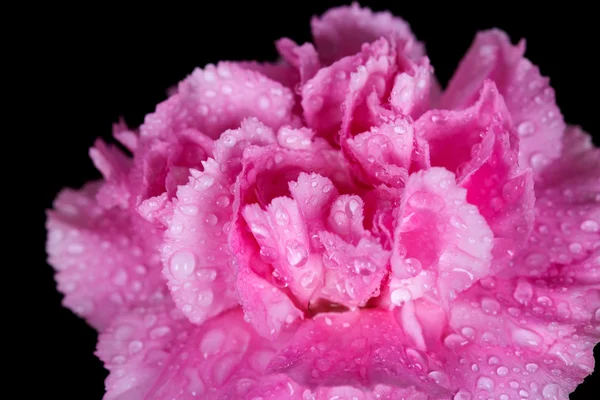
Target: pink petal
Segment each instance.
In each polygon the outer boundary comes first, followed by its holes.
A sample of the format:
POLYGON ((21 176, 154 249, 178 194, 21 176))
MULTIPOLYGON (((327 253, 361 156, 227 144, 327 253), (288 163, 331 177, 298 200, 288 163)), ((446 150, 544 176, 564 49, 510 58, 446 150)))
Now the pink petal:
POLYGON ((311 24, 313 36, 323 64, 328 65, 346 56, 353 55, 361 51, 362 44, 371 43, 383 37, 392 42, 410 43, 409 56, 415 60, 424 55, 424 48, 422 44, 416 41, 408 23, 388 12, 373 12, 368 8, 361 8, 356 2, 349 6, 343 6, 330 9, 320 17, 313 17, 311 24))
POLYGON ((179 95, 181 99, 178 112, 175 116, 173 123, 177 126, 193 127, 213 138, 218 137, 223 131, 237 127, 245 117, 256 117, 270 127, 277 128, 290 121, 293 104, 293 95, 289 89, 257 72, 242 67, 234 63, 227 63, 221 62, 217 66, 209 65, 202 70, 197 69, 185 80, 179 85, 179 95))
POLYGON ((253 118, 243 120, 240 129, 225 131, 214 145, 214 159, 209 159, 203 163, 204 171, 191 170, 190 183, 178 187, 177 197, 173 202, 173 213, 169 220, 162 252, 163 262, 165 267, 163 271, 176 304, 193 323, 201 323, 208 318, 237 305, 237 300, 234 294, 234 283, 233 268, 230 264, 232 257, 227 245, 227 235, 232 215, 233 201, 230 190, 241 168, 241 156, 246 146, 272 143, 276 140, 272 130, 253 118))
MULTIPOLYGON (((271 264, 273 268, 272 279, 277 286, 287 287, 302 305, 306 306, 310 300, 321 276, 321 265, 320 260, 313 260, 310 256, 310 236, 296 203, 292 199, 285 197, 277 197, 271 202, 265 212, 257 204, 247 205, 243 211, 243 215, 260 249, 260 257, 266 264, 271 264)), ((238 286, 246 286, 247 282, 238 277, 238 286)), ((239 290, 244 293, 251 293, 252 290, 239 290)))
MULTIPOLYGON (((484 85, 478 101, 472 107, 458 111, 431 111, 423 115, 415 124, 415 128, 428 142, 432 165, 443 166, 457 173, 458 182, 468 190, 467 200, 472 204, 477 205, 480 213, 484 216, 494 233, 495 241, 494 255, 499 259, 510 258, 526 241, 533 225, 533 209, 534 199, 532 175, 528 172, 522 172, 517 163, 518 140, 513 131, 507 110, 493 83, 487 81, 484 85)), ((495 269, 503 268, 506 264, 496 263, 495 269)))
POLYGON ((278 82, 289 89, 294 90, 299 81, 299 72, 285 61, 272 63, 268 62, 243 61, 234 63, 240 67, 250 71, 255 71, 274 81, 278 82))
POLYGON ((492 239, 493 235, 488 225, 475 206, 468 203, 466 190, 457 186, 453 174, 441 168, 434 168, 411 175, 408 179, 397 219, 393 252, 391 260, 392 276, 390 283, 390 300, 392 304, 399 305, 409 300, 421 297, 428 294, 438 297, 443 304, 488 274, 491 260, 492 239))
POLYGON ((418 351, 408 348, 405 334, 390 312, 376 310, 363 310, 359 312, 331 313, 321 314, 301 326, 287 346, 272 359, 267 370, 274 373, 283 372, 298 382, 313 387, 344 386, 350 384, 355 387, 371 388, 380 383, 387 384, 394 387, 411 387, 435 397, 449 394, 445 389, 439 386, 419 368, 415 368, 415 363, 423 358, 418 351))
POLYGON ((298 319, 303 319, 303 314, 284 293, 277 287, 258 276, 258 275, 247 266, 244 266, 239 269, 237 279, 237 291, 242 307, 244 308, 246 320, 251 323, 253 327, 259 335, 272 340, 278 337, 282 329, 291 324, 298 319))
POLYGON ((538 68, 523 56, 526 42, 522 41, 516 46, 512 45, 508 36, 500 30, 490 30, 479 34, 461 63, 442 98, 442 108, 462 108, 470 105, 476 100, 478 92, 487 78, 493 80, 504 98, 520 137, 519 164, 524 167, 530 166, 537 170, 546 165, 560 155, 561 141, 565 126, 562 116, 555 102, 554 90, 549 86, 549 80, 541 75, 538 68))
MULTIPOLYGON (((361 116, 354 110, 360 107, 365 108, 366 99, 375 89, 380 99, 385 93, 388 85, 396 68, 394 54, 387 41, 382 39, 370 45, 365 45, 361 52, 355 55, 343 58, 333 64, 318 71, 316 75, 303 86, 301 94, 304 117, 309 127, 325 136, 334 137, 337 133, 344 117, 348 126, 355 118, 364 126, 366 117, 361 116), (346 109, 342 110, 343 103, 346 109)), ((355 132, 362 132, 368 129, 356 128, 355 132)))
POLYGON ((360 239, 369 235, 364 226, 364 202, 358 195, 343 195, 338 197, 331 207, 327 221, 329 230, 337 234, 347 242, 354 244, 358 243, 360 239))
POLYGON ((416 119, 429 108, 431 100, 430 96, 435 79, 433 75, 433 70, 427 57, 424 57, 416 63, 409 60, 403 60, 403 67, 404 72, 396 75, 390 97, 389 101, 392 108, 404 115, 409 115, 416 119))
POLYGON ((130 192, 128 185, 128 176, 132 163, 130 159, 114 145, 107 145, 102 140, 98 139, 90 150, 89 155, 97 169, 101 172, 106 182, 99 190, 98 195, 98 201, 101 206, 108 208, 116 206, 123 208, 127 208, 129 204, 130 192))
POLYGON ((349 244, 336 235, 325 231, 321 231, 319 237, 324 247, 323 260, 325 271, 324 285, 319 294, 320 298, 345 306, 352 309, 366 304, 371 298, 379 295, 381 281, 387 273, 387 265, 389 258, 389 252, 384 251, 377 241, 366 238, 360 239, 356 246, 349 244))
POLYGON ((363 179, 371 184, 382 183, 396 187, 402 187, 407 178, 413 151, 413 127, 404 119, 399 118, 394 121, 377 127, 372 127, 369 131, 362 133, 347 141, 347 145, 350 152, 360 165, 360 171, 364 175, 363 179))
POLYGON ((167 305, 137 309, 116 319, 110 328, 99 337, 98 354, 110 372, 106 382, 107 388, 106 400, 138 400, 147 399, 164 400, 176 398, 183 400, 200 398, 209 400, 226 399, 250 399, 259 396, 272 400, 286 398, 301 400, 303 391, 301 387, 282 374, 266 375, 265 368, 280 345, 276 342, 266 341, 255 334, 243 320, 241 310, 232 310, 198 327, 191 324, 175 309, 167 305))
POLYGON ((369 130, 371 126, 378 125, 377 120, 386 111, 380 106, 381 100, 391 96, 390 92, 392 88, 394 75, 398 69, 394 46, 383 39, 381 39, 369 45, 364 45, 362 53, 355 56, 356 62, 362 61, 360 65, 352 71, 343 105, 342 124, 342 139, 369 130))
MULTIPOLYGON (((147 135, 141 137, 134 154, 134 165, 128 177, 129 188, 133 195, 134 205, 138 207, 138 211, 149 221, 164 226, 164 214, 168 212, 168 202, 175 195, 178 186, 187 183, 189 176, 189 168, 202 168, 202 163, 213 151, 213 140, 193 129, 184 129, 163 139, 147 135)), ((147 123, 141 127, 146 127, 147 123)))
POLYGON ((99 188, 99 184, 89 184, 79 191, 67 189, 61 192, 54 203, 53 210, 48 212, 47 226, 48 232, 47 245, 48 261, 57 271, 56 277, 58 288, 65 296, 63 304, 85 319, 98 330, 104 329, 114 316, 128 309, 131 305, 141 302, 152 302, 163 298, 164 283, 160 275, 159 256, 157 251, 160 240, 160 233, 150 224, 143 220, 133 210, 116 208, 106 209, 98 204, 95 197, 99 188))
POLYGON ((594 368, 593 347, 600 335, 600 325, 594 314, 600 305, 600 285, 581 286, 570 284, 567 280, 549 276, 541 279, 516 278, 507 280, 497 278, 475 286, 463 294, 453 303, 450 324, 454 330, 443 341, 451 351, 449 358, 456 367, 461 389, 475 396, 505 393, 510 396, 525 396, 531 393, 542 393, 545 398, 565 398, 594 368), (462 358, 466 360, 462 363, 455 361, 462 358))
POLYGON ((319 56, 318 55, 312 44, 308 43, 299 46, 293 41, 287 38, 282 38, 276 42, 278 51, 287 62, 296 69, 298 70, 300 77, 300 84, 302 85, 314 76, 320 68, 319 56))
POLYGON ((231 256, 227 248, 227 237, 224 228, 231 218, 231 195, 229 191, 230 181, 222 173, 214 160, 210 159, 205 164, 204 172, 193 171, 188 184, 179 187, 174 205, 174 210, 165 235, 165 244, 162 249, 162 255, 164 267, 163 273, 166 278, 174 300, 186 316, 194 323, 201 323, 207 319, 237 304, 233 289, 232 267, 228 263, 231 256))
POLYGON ((553 263, 567 266, 581 261, 600 248, 600 150, 593 146, 590 136, 577 127, 570 127, 565 133, 563 140, 563 153, 559 159, 541 173, 536 184, 536 214, 535 227, 532 232, 527 249, 519 254, 512 269, 514 274, 519 274, 535 276, 545 270, 553 263))
POLYGON ((314 136, 314 132, 307 128, 293 129, 290 127, 285 126, 280 129, 277 134, 277 141, 280 146, 294 150, 309 150, 313 145, 312 140, 314 136))

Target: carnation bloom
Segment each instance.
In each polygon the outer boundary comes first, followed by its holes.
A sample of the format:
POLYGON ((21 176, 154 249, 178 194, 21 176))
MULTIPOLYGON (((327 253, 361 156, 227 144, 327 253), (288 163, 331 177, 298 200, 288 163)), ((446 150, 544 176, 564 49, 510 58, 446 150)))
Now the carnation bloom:
POLYGON ((564 399, 594 369, 593 349, 600 335, 600 152, 580 128, 565 125, 548 82, 524 56, 524 42, 515 45, 498 29, 479 33, 444 92, 437 83, 425 51, 402 19, 354 6, 336 8, 311 21, 315 44, 278 40, 281 63, 224 62, 193 71, 136 131, 117 123, 113 136, 133 154, 133 158, 99 140, 89 153, 105 179, 60 194, 48 216, 48 254, 66 305, 100 331, 97 354, 110 372, 105 399, 456 399, 564 399))

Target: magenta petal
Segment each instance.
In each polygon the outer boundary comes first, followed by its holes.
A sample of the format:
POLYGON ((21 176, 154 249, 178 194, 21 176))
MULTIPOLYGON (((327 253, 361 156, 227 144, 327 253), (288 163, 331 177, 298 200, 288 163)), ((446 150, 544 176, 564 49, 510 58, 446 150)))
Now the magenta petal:
POLYGON ((342 305, 352 309, 365 305, 371 298, 379 296, 381 281, 387 273, 387 266, 389 258, 389 252, 385 251, 378 242, 367 238, 360 239, 356 246, 349 244, 336 235, 329 232, 323 231, 318 235, 324 247, 323 256, 323 263, 325 267, 324 285, 320 292, 320 297, 336 304, 342 305))
POLYGON ((291 40, 286 38, 283 38, 277 41, 277 48, 282 57, 299 72, 301 85, 314 76, 320 68, 319 56, 311 43, 306 43, 300 46, 291 40))
POLYGON ((438 297, 442 305, 455 298, 457 293, 465 290, 478 280, 488 274, 490 265, 493 234, 488 225, 475 206, 468 203, 466 190, 457 186, 453 174, 441 168, 433 168, 426 171, 421 171, 410 176, 405 189, 396 225, 393 252, 391 260, 392 276, 390 283, 390 302, 395 305, 400 305, 412 299, 419 298, 425 295, 438 297))
POLYGON ((271 361, 267 370, 273 372, 283 372, 298 382, 310 386, 344 386, 349 382, 369 389, 381 383, 396 387, 414 387, 418 390, 434 396, 450 395, 448 391, 436 384, 434 380, 423 371, 414 367, 415 357, 421 358, 417 351, 408 348, 406 336, 390 312, 377 310, 363 310, 359 312, 333 313, 322 314, 303 324, 286 347, 279 352, 271 361))
MULTIPOLYGON (((581 262, 600 248, 600 155, 600 151, 592 144, 590 136, 577 127, 570 127, 565 133, 563 140, 563 155, 541 173, 535 187, 536 199, 536 214, 535 227, 532 232, 527 249, 521 252, 512 269, 515 275, 521 274, 534 276, 542 272, 554 264, 565 266, 581 262)), ((576 280, 584 270, 571 276, 576 280)))
POLYGON ((165 400, 174 398, 188 400, 200 398, 209 400, 230 399, 252 399, 259 395, 272 400, 287 398, 301 400, 303 389, 283 374, 265 374, 265 368, 280 346, 277 342, 267 341, 257 336, 243 319, 242 311, 232 310, 198 327, 189 323, 178 310, 168 304, 155 307, 139 308, 116 319, 110 327, 100 337, 97 353, 104 362, 110 373, 106 381, 107 389, 106 400, 137 400, 148 399, 165 400))
POLYGON ((382 183, 395 187, 402 187, 407 179, 413 153, 414 139, 413 127, 405 119, 399 118, 393 122, 385 123, 378 127, 373 127, 367 132, 362 133, 347 141, 347 147, 349 151, 359 164, 361 173, 365 177, 362 179, 371 184, 382 183))
POLYGON ((487 78, 493 80, 504 98, 520 137, 519 164, 523 167, 530 166, 537 170, 543 167, 560 155, 562 137, 565 127, 564 121, 555 101, 554 91, 549 85, 549 80, 541 75, 538 68, 523 56, 526 42, 522 41, 516 46, 512 45, 508 36, 500 30, 491 30, 479 34, 462 61, 442 98, 441 107, 454 109, 467 107, 476 100, 478 92, 487 78))
POLYGON ((236 128, 245 117, 256 117, 271 128, 277 128, 290 121, 293 102, 293 95, 289 89, 257 72, 243 68, 234 63, 220 63, 216 66, 210 65, 202 70, 197 69, 185 80, 179 86, 180 107, 174 117, 173 123, 178 126, 194 127, 209 136, 215 138, 227 129, 236 128))
POLYGON ((248 267, 243 267, 239 269, 237 279, 237 291, 241 304, 245 311, 245 319, 251 324, 258 334, 271 340, 276 339, 279 335, 282 329, 291 324, 298 319, 303 319, 303 313, 297 308, 286 294, 273 284, 268 282, 260 277, 248 267))
POLYGON ((215 159, 208 159, 204 164, 204 171, 191 170, 191 175, 187 184, 178 187, 177 198, 173 200, 173 214, 169 219, 162 254, 165 267, 163 271, 176 304, 193 323, 201 323, 208 318, 238 304, 234 292, 234 280, 231 262, 232 256, 227 245, 227 228, 231 222, 233 201, 230 188, 241 169, 241 156, 245 147, 254 144, 264 144, 273 143, 275 139, 273 132, 255 119, 248 119, 243 121, 239 129, 226 131, 215 143, 214 155, 215 159))
POLYGON ((98 138, 90 150, 89 155, 97 169, 101 172, 105 182, 99 189, 97 196, 99 204, 107 208, 118 206, 122 208, 127 208, 129 204, 131 192, 128 183, 128 175, 131 169, 132 161, 122 152, 116 146, 108 145, 98 138))
POLYGON ((343 6, 331 9, 320 17, 314 17, 311 21, 312 32, 320 57, 324 64, 328 65, 344 57, 358 53, 361 49, 362 45, 366 43, 371 43, 383 37, 392 42, 406 43, 410 45, 408 52, 413 61, 424 55, 424 48, 422 44, 416 41, 408 23, 388 12, 374 12, 367 8, 361 8, 356 2, 349 6, 343 6))
POLYGON ((448 358, 453 360, 462 390, 474 395, 501 391, 513 397, 524 396, 523 393, 542 393, 545 398, 568 398, 568 393, 592 371, 594 366, 593 348, 600 335, 600 325, 595 315, 600 305, 600 288, 598 284, 584 286, 569 284, 567 279, 548 276, 544 278, 493 279, 464 293, 454 302, 451 314, 450 325, 455 331, 444 338, 444 344, 452 350, 448 358), (465 359, 464 363, 456 362, 458 358, 465 359))
POLYGON ((56 277, 58 288, 65 296, 63 304, 85 319, 98 330, 103 330, 110 322, 113 317, 126 310, 133 304, 161 300, 164 295, 164 283, 160 275, 159 256, 157 251, 160 240, 160 233, 151 225, 138 216, 135 212, 118 208, 105 209, 96 202, 97 184, 89 184, 79 191, 65 189, 54 202, 53 210, 49 211, 47 224, 48 234, 47 247, 48 261, 57 271, 56 277))

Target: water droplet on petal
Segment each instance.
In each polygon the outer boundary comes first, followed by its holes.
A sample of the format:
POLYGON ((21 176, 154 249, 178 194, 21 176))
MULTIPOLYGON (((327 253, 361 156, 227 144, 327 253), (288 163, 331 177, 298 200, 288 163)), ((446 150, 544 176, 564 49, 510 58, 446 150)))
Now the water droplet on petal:
POLYGON ((566 398, 566 397, 559 385, 554 383, 548 383, 550 384, 546 384, 542 390, 542 394, 544 399, 551 400, 560 400, 566 398))
POLYGON ((600 230, 600 226, 596 221, 592 220, 587 220, 583 222, 582 223, 580 227, 582 231, 587 232, 597 232, 600 230))
POLYGON ((490 392, 492 392, 494 388, 494 383, 492 379, 488 377, 482 376, 477 381, 477 388, 482 390, 486 390, 490 392))
POLYGON ((530 283, 524 280, 519 280, 514 291, 513 296, 515 300, 524 305, 528 304, 531 299, 533 295, 533 288, 530 283))
POLYGON ((443 199, 439 196, 435 194, 422 191, 418 191, 413 193, 408 200, 408 204, 412 207, 416 209, 428 209, 434 211, 441 211, 445 207, 445 203, 443 199))
POLYGON ((306 248, 300 243, 296 241, 291 241, 286 245, 287 255, 287 259, 290 265, 296 267, 301 267, 305 265, 308 259, 308 252, 306 248))
POLYGON ((520 137, 527 137, 532 135, 535 131, 535 126, 533 122, 529 121, 522 121, 517 127, 517 131, 520 137))
POLYGON ((170 271, 173 276, 177 279, 182 280, 186 278, 194 271, 196 264, 196 258, 195 254, 190 251, 184 250, 180 250, 174 254, 171 258, 170 263, 170 271))
POLYGON ((505 366, 499 366, 496 371, 497 375, 503 377, 508 375, 509 371, 509 369, 505 366))
POLYGON ((542 337, 538 334, 532 331, 527 329, 520 328, 513 331, 512 336, 513 341, 518 345, 522 347, 527 347, 531 348, 540 346, 543 342, 542 337))
POLYGON ((197 303, 202 307, 207 307, 211 305, 213 301, 214 295, 211 289, 207 289, 199 292, 197 298, 197 303))

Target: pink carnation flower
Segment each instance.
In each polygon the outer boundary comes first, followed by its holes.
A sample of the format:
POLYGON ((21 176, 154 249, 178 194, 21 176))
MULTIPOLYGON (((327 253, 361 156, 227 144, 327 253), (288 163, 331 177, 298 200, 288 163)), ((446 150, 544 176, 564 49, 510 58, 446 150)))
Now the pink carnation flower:
POLYGON ((315 45, 282 39, 277 44, 282 63, 224 62, 193 71, 135 132, 121 123, 114 127, 114 137, 133 153, 133 158, 99 140, 89 153, 105 179, 60 194, 48 216, 48 254, 66 305, 100 331, 97 353, 109 371, 105 399, 456 399, 564 399, 594 369, 593 348, 600 338, 600 152, 581 129, 565 125, 548 81, 524 56, 524 44, 513 45, 505 33, 495 30, 479 33, 445 91, 440 90, 423 47, 402 19, 353 6, 333 9, 311 22, 315 45))

